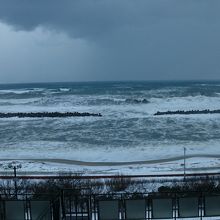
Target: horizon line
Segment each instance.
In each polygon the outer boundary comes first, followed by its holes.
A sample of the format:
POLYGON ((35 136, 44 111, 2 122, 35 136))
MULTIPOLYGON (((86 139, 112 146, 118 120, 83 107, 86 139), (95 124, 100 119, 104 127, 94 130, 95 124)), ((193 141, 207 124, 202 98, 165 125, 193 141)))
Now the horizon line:
POLYGON ((80 81, 82 80, 76 81, 38 81, 30 82, 32 81, 24 82, 0 82, 0 85, 10 85, 27 84, 58 84, 63 83, 67 84, 76 83, 115 83, 119 82, 123 83, 130 82, 167 82, 220 82, 220 79, 169 79, 171 80, 165 79, 155 79, 153 80, 90 80, 80 81))

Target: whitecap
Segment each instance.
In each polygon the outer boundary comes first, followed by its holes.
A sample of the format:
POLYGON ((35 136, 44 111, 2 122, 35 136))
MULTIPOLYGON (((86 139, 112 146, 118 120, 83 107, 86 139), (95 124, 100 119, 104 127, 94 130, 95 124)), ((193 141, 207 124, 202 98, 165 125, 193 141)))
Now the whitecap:
POLYGON ((62 92, 68 92, 72 90, 69 88, 60 88, 58 89, 62 92))

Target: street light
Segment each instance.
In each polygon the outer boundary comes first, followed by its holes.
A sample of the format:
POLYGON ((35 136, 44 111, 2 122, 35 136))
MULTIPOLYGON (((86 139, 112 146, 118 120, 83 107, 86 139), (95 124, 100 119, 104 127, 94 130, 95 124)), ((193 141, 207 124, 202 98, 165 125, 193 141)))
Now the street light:
POLYGON ((8 168, 13 169, 14 173, 14 182, 15 194, 16 200, 17 198, 17 169, 23 168, 22 167, 22 165, 20 164, 15 163, 17 162, 12 162, 8 164, 8 168))

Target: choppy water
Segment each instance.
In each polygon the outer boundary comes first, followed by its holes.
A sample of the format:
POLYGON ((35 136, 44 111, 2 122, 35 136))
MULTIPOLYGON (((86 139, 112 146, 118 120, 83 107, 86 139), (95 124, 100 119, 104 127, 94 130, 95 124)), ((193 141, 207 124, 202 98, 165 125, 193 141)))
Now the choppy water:
POLYGON ((0 112, 26 112, 57 111, 61 112, 72 111, 101 113, 104 117, 65 118, 19 119, 21 118, 0 119, 0 158, 61 158, 92 161, 127 161, 162 158, 182 154, 183 147, 187 147, 187 152, 194 153, 220 153, 220 115, 198 115, 152 116, 156 111, 179 110, 187 110, 220 109, 220 82, 103 82, 97 83, 74 83, 28 84, 0 85, 0 112))

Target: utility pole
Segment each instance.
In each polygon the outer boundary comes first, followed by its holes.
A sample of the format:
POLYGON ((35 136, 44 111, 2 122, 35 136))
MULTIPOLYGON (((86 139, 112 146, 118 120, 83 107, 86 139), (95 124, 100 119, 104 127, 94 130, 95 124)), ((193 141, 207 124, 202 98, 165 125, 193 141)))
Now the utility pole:
POLYGON ((184 146, 184 181, 186 177, 186 148, 184 146))
POLYGON ((13 167, 14 171, 14 178, 15 192, 15 197, 17 200, 17 172, 16 171, 17 167, 15 166, 13 167))

